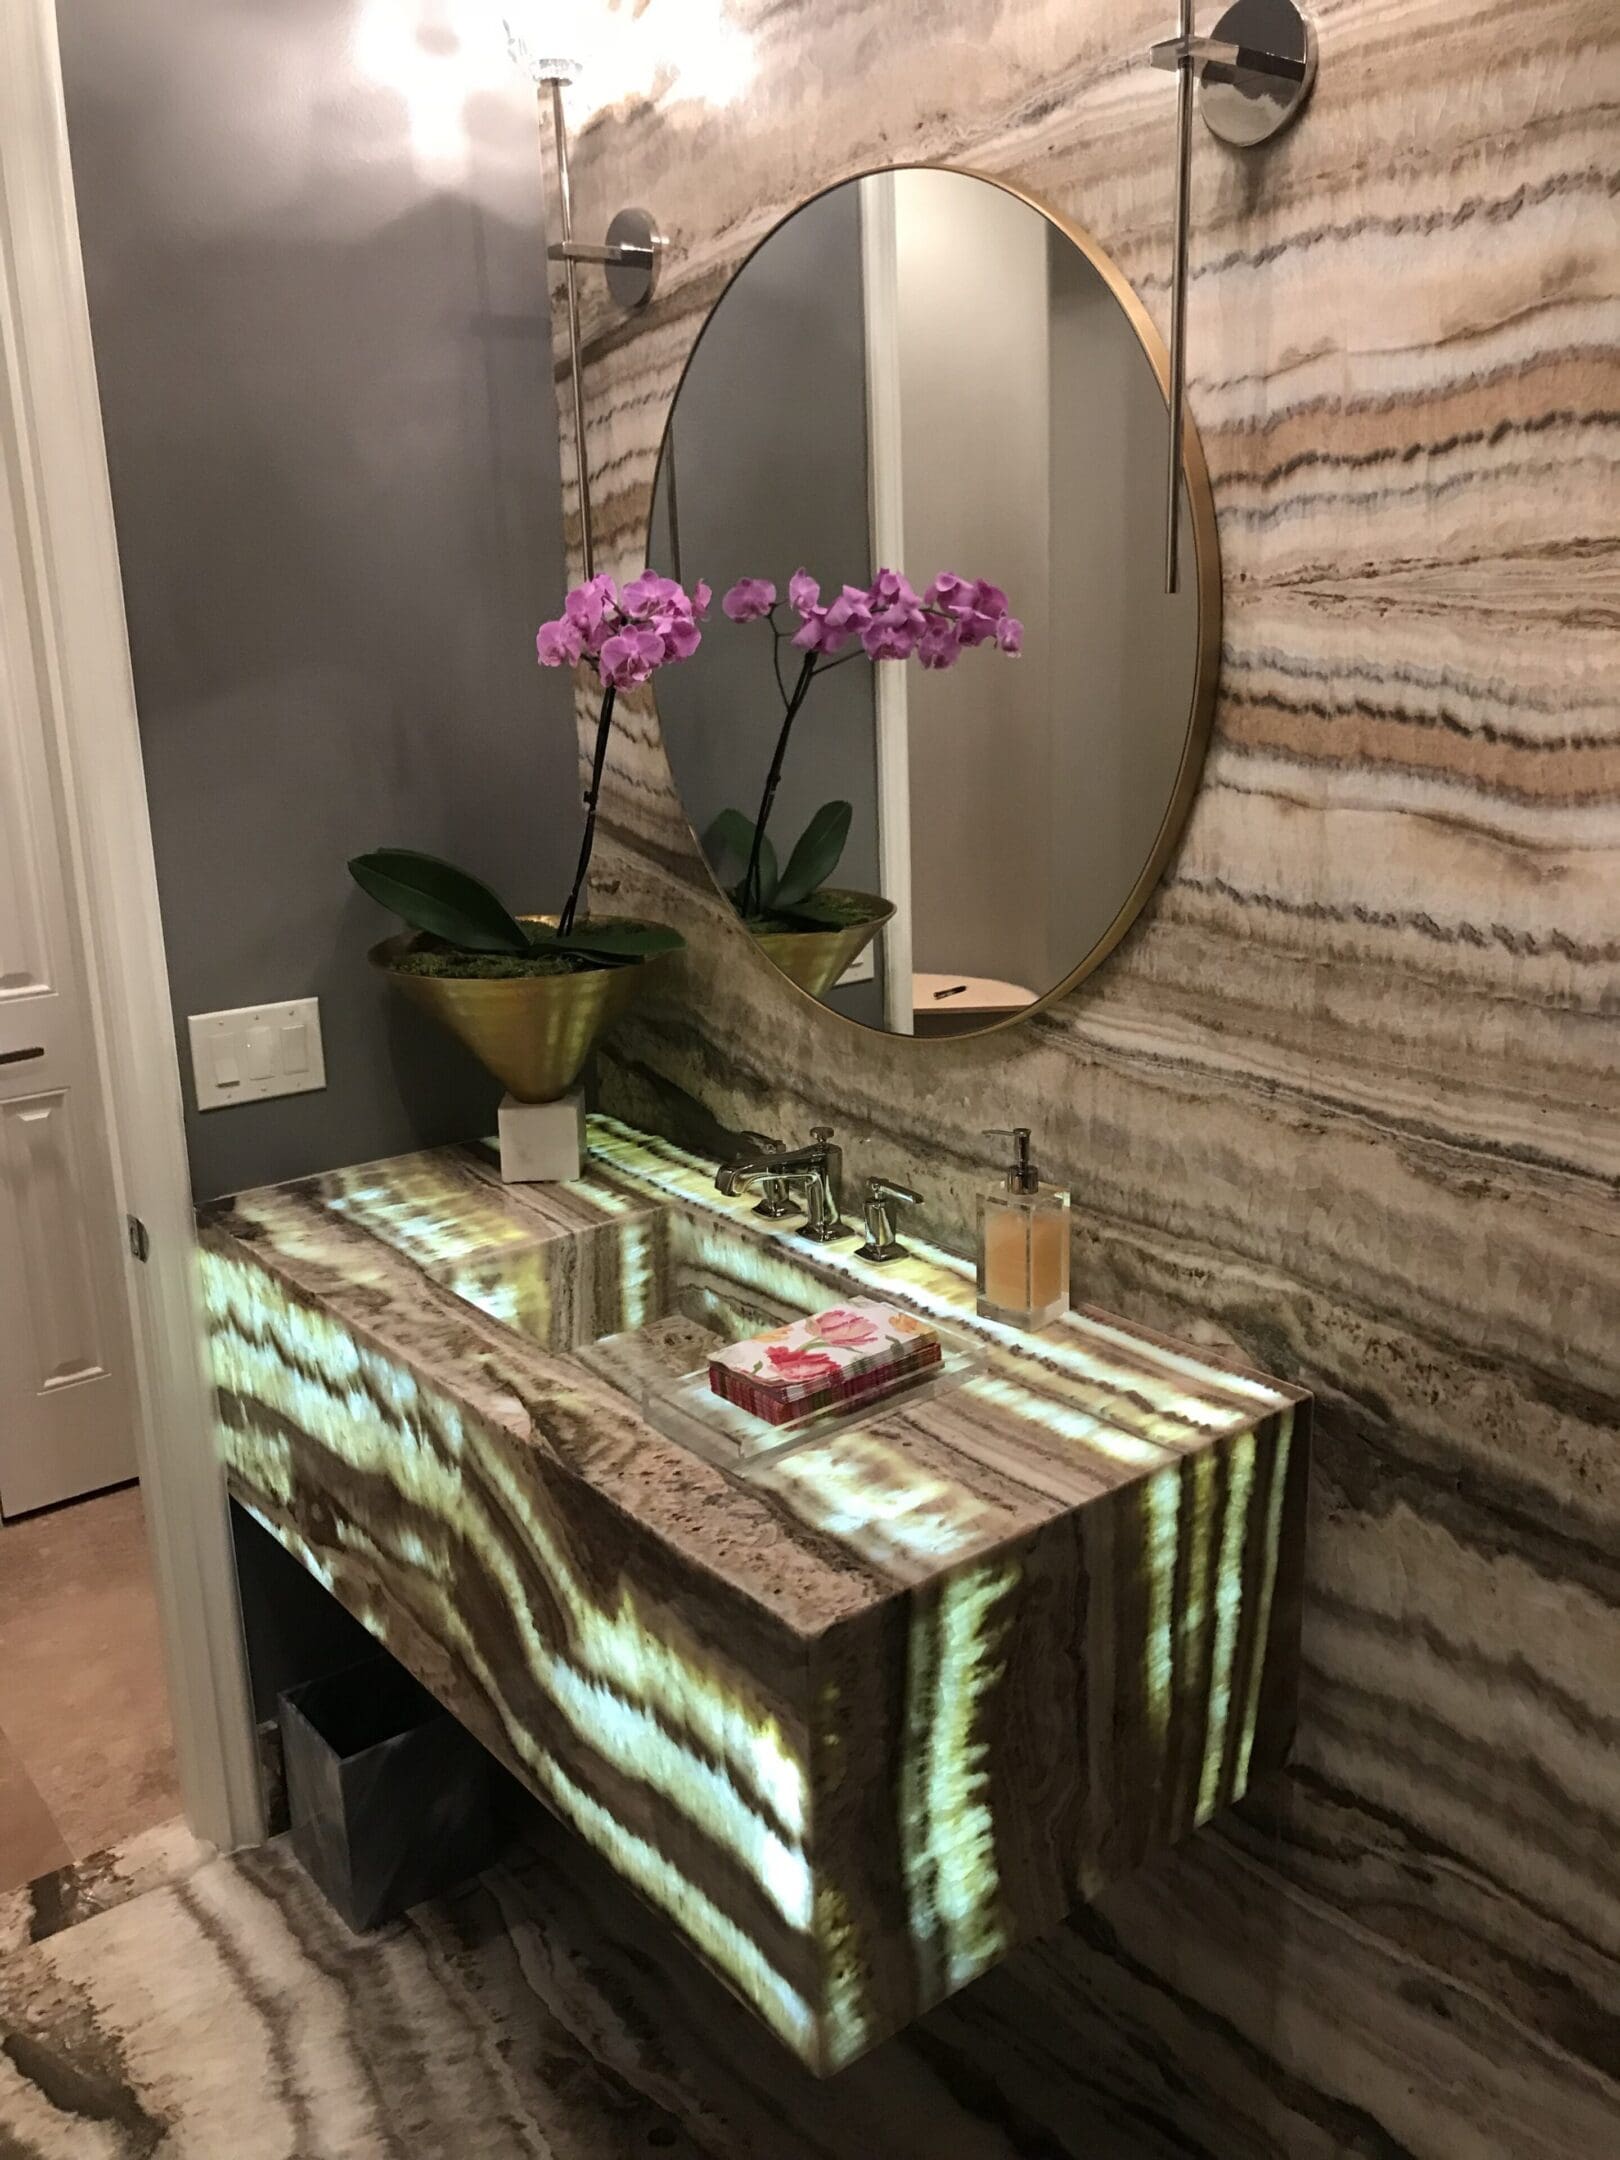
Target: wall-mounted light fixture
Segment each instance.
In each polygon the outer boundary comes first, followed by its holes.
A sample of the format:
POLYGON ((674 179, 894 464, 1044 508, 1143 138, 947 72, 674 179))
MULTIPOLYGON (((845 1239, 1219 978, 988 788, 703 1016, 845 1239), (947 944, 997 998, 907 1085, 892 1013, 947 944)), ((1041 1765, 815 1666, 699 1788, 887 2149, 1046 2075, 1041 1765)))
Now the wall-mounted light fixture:
POLYGON ((1177 78, 1177 137, 1168 387, 1169 445, 1165 590, 1172 595, 1178 590, 1181 469, 1185 397, 1185 328, 1189 246, 1192 119, 1195 83, 1201 115, 1212 134, 1234 147, 1252 148, 1271 139, 1293 123, 1312 91, 1318 67, 1314 31, 1293 0, 1237 0, 1221 17, 1211 38, 1194 35, 1194 0, 1179 0, 1179 35, 1151 48, 1152 65, 1175 71, 1177 78))
POLYGON ((509 14, 504 21, 511 58, 536 85, 543 130, 548 109, 555 150, 557 239, 548 246, 548 258, 562 262, 564 273, 576 470, 581 526, 581 558, 586 579, 594 576, 594 539, 584 412, 582 341, 578 280, 579 264, 601 265, 611 297, 629 312, 646 307, 653 297, 666 241, 649 212, 635 208, 619 210, 610 222, 604 244, 581 243, 574 239, 564 90, 580 73, 580 63, 542 48, 519 16, 509 14))

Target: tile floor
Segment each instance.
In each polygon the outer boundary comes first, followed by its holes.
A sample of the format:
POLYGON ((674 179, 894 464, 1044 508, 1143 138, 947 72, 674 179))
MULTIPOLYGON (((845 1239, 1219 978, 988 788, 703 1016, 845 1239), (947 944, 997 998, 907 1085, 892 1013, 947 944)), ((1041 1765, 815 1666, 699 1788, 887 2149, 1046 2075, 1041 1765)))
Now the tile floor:
POLYGON ((0 1894, 102 1851, 179 1814, 180 1799, 139 1491, 132 1486, 0 1527, 0 1894))

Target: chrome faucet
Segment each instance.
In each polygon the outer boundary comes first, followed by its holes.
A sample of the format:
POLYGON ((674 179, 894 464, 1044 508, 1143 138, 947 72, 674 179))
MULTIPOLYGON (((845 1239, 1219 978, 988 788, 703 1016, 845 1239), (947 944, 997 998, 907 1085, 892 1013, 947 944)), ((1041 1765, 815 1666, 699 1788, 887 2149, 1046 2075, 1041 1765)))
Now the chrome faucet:
POLYGON ((864 1213, 866 1241, 858 1250, 857 1256, 878 1264, 888 1263, 907 1256, 907 1249, 895 1236, 894 1211, 898 1205, 918 1205, 923 1197, 912 1189, 880 1176, 872 1175, 865 1180, 864 1213))
POLYGON ((770 1159, 784 1156, 786 1146, 782 1140, 754 1131, 744 1131, 740 1138, 766 1166, 759 1171, 758 1180, 761 1197, 753 1212, 762 1218, 776 1220, 792 1217, 797 1211, 787 1191, 782 1175, 769 1169, 770 1159))
POLYGON ((841 1219, 842 1195, 842 1150, 833 1143, 832 1128, 813 1127, 811 1144, 795 1150, 774 1149, 719 1167, 715 1177, 716 1188, 732 1198, 758 1188, 768 1196, 774 1186, 780 1195, 791 1197, 800 1194, 806 1219, 801 1235, 821 1243, 850 1234, 841 1219))

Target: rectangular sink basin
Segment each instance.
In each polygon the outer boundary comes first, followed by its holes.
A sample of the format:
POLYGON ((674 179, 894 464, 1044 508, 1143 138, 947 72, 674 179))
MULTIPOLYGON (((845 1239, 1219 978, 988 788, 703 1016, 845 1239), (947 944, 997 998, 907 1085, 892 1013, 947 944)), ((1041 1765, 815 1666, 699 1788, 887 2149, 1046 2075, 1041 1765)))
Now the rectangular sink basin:
MULTIPOLYGON (((777 1428, 715 1397, 707 1385, 707 1364, 714 1351, 835 1305, 853 1293, 848 1278, 807 1256, 802 1245, 717 1215, 670 1208, 609 1223, 570 1241, 556 1239, 459 1258, 438 1277, 463 1300, 548 1350, 570 1353, 583 1367, 627 1397, 668 1437, 718 1465, 745 1473, 754 1461, 871 1421, 893 1401, 934 1395, 959 1383, 980 1361, 970 1344, 944 1326, 942 1363, 874 1404, 825 1411, 777 1428)), ((829 1248, 829 1259, 849 1251, 853 1238, 829 1248)))

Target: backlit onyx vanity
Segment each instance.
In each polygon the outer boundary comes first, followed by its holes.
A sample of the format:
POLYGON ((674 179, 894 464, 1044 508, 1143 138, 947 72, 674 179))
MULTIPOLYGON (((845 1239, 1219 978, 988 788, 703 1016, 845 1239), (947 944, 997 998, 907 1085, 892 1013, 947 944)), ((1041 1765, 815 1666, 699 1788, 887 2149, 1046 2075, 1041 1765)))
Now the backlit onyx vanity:
POLYGON ((1293 1720, 1309 1402, 1301 1393, 1086 1309, 1033 1338, 977 1320, 964 1265, 927 1248, 885 1269, 776 1233, 712 1187, 712 1165, 601 1119, 586 1177, 571 1186, 508 1188, 478 1149, 432 1152, 252 1193, 204 1211, 203 1258, 222 1441, 234 1497, 541 1799, 608 1859, 806 2063, 833 2071, 1047 1927, 1075 1901, 1227 1805, 1285 1752, 1293 1720), (967 1353, 927 1389, 776 1453, 699 1452, 652 1406, 713 1344, 859 1291, 942 1322, 967 1353))

